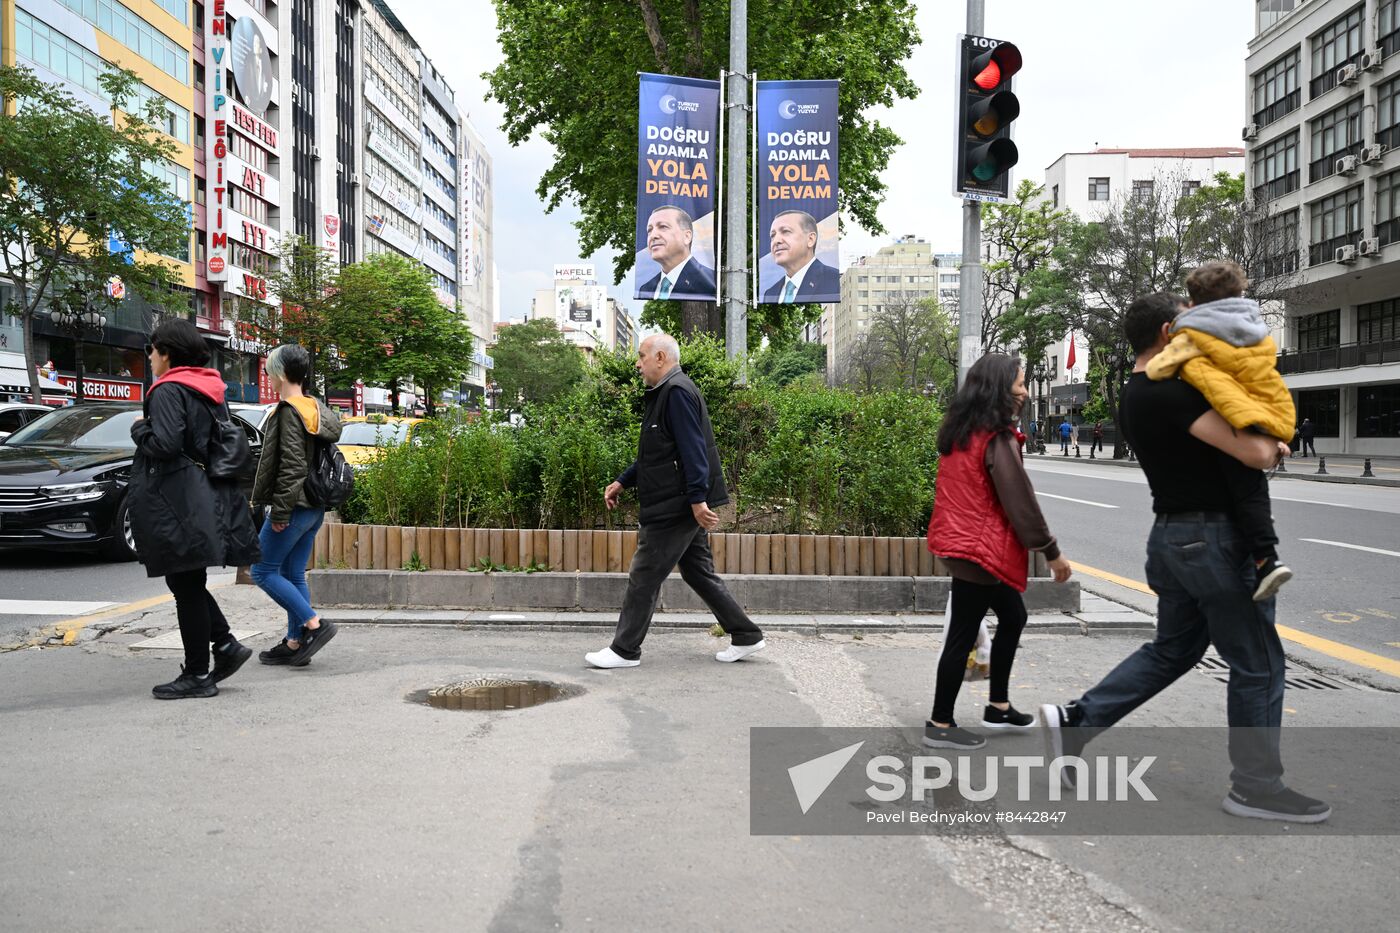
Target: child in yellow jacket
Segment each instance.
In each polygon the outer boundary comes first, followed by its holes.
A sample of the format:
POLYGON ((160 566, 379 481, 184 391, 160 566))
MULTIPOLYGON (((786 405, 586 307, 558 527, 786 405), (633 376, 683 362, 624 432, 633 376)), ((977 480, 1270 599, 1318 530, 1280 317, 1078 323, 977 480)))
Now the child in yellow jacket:
MULTIPOLYGON (((1172 343, 1148 364, 1147 375, 1155 381, 1179 376, 1201 392, 1209 403, 1237 430, 1254 430, 1288 441, 1293 436, 1296 411, 1290 392, 1276 367, 1277 348, 1256 302, 1242 297, 1249 282, 1240 266, 1230 261, 1211 261, 1192 271, 1185 283, 1192 303, 1172 324, 1172 343)), ((1256 569, 1256 601, 1267 599, 1292 577, 1292 571, 1279 561, 1276 548, 1278 540, 1273 524, 1267 480, 1260 471, 1232 468, 1225 471, 1236 506, 1235 519, 1250 546, 1256 569)))

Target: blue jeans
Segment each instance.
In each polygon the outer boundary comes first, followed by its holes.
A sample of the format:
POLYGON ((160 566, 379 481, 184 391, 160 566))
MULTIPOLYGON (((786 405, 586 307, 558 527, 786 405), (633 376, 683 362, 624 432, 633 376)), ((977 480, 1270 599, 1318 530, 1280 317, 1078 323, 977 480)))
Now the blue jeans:
POLYGON ((1254 603, 1255 570, 1247 542, 1226 516, 1195 513, 1194 517, 1159 515, 1149 536, 1146 570, 1148 583, 1159 596, 1156 640, 1140 647, 1076 702, 1082 714, 1079 724, 1094 730, 1110 726, 1192 669, 1212 643, 1230 668, 1227 690, 1227 715, 1233 787, 1245 795, 1275 793, 1283 789, 1279 739, 1284 691, 1284 654, 1275 626, 1275 599, 1254 603))
POLYGON ((299 640, 304 624, 318 615, 311 606, 305 573, 316 535, 324 520, 324 509, 296 507, 287 526, 280 532, 273 531, 271 517, 264 521, 260 534, 262 560, 251 568, 251 574, 256 584, 287 612, 287 640, 299 640))

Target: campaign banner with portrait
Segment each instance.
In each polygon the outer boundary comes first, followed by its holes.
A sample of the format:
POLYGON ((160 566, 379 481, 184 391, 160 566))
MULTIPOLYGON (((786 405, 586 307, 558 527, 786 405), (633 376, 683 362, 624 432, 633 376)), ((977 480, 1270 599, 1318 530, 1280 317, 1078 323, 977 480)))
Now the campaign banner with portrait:
POLYGON ((637 196, 637 247, 634 276, 636 300, 663 299, 716 300, 716 177, 720 81, 642 73, 640 77, 639 110, 639 150, 637 196))
POLYGON ((757 158, 755 188, 757 204, 756 285, 758 303, 837 303, 840 299, 838 202, 838 80, 758 81, 756 91, 757 158))

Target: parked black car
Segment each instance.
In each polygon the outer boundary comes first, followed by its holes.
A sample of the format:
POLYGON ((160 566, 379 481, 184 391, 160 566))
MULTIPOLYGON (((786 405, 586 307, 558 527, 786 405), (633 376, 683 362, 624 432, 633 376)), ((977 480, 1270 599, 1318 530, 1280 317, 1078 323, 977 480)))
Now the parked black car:
MULTIPOLYGON (((128 480, 135 449, 129 433, 133 422, 142 413, 140 404, 93 402, 55 410, 0 441, 0 548, 96 549, 117 560, 135 560, 136 554, 126 498, 128 480)), ((235 413, 236 420, 247 431, 255 458, 261 453, 261 434, 235 413)))

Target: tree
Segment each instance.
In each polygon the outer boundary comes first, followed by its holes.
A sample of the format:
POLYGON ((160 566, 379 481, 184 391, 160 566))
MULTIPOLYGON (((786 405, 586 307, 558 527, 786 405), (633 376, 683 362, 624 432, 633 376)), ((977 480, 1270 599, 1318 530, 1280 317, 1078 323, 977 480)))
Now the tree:
POLYGON ((132 98, 140 81, 129 71, 108 71, 98 78, 103 94, 114 105, 111 114, 98 114, 63 91, 38 79, 26 68, 0 67, 0 232, 0 270, 13 284, 19 300, 7 310, 22 321, 25 362, 34 403, 41 401, 33 339, 33 317, 45 309, 80 313, 88 309, 115 311, 120 299, 112 298, 106 284, 115 276, 157 308, 188 306, 188 299, 175 291, 175 266, 159 257, 187 255, 192 241, 188 207, 142 167, 160 163, 174 156, 176 145, 154 129, 165 109, 153 100, 140 112, 117 113, 132 98))
MULTIPOLYGON (((555 161, 541 179, 536 191, 551 211, 567 199, 579 204, 580 254, 587 256, 608 245, 616 251, 615 282, 620 282, 635 260, 636 143, 638 136, 637 71, 710 78, 728 66, 729 5, 695 0, 635 0, 635 6, 567 0, 495 0, 503 63, 487 75, 492 95, 505 109, 504 129, 515 146, 539 132, 555 149, 555 161)), ((840 210, 872 233, 884 232, 876 213, 886 188, 880 177, 900 139, 865 111, 919 93, 903 64, 918 41, 911 0, 868 0, 855 4, 833 0, 776 0, 749 8, 749 35, 763 38, 749 47, 749 68, 767 79, 840 78, 840 210)), ((722 317, 710 302, 677 302, 681 327, 671 333, 721 332, 722 317)), ((790 306, 761 305, 749 316, 774 321, 792 313, 790 306)))
POLYGON ((982 345, 989 350, 1009 351, 1023 347, 1040 305, 1030 300, 1033 289, 1049 285, 1043 274, 1055 270, 1055 249, 1072 225, 1072 216, 1068 211, 1056 209, 1044 196, 1044 187, 1024 179, 1014 193, 1014 199, 1008 203, 983 205, 983 240, 988 258, 984 265, 984 308, 982 318, 982 345))
POLYGON ((892 294, 871 319, 869 334, 882 346, 884 361, 884 384, 919 390, 928 382, 935 381, 939 364, 938 350, 945 331, 951 330, 951 323, 934 298, 892 294))
POLYGON ((281 344, 298 344, 309 352, 312 362, 312 378, 330 375, 341 367, 336 348, 335 319, 338 311, 340 267, 338 257, 307 238, 289 234, 280 241, 277 268, 266 276, 269 293, 277 297, 277 306, 243 298, 225 304, 246 338, 268 348, 281 344))
POLYGON ((456 385, 467 372, 472 354, 472 337, 468 326, 456 310, 445 307, 434 292, 430 273, 422 264, 395 253, 379 253, 341 269, 339 287, 329 322, 329 334, 342 356, 343 376, 388 386, 393 412, 399 412, 399 384, 412 378, 424 387, 430 414, 439 391, 456 385))
POLYGON ((779 387, 785 386, 809 374, 826 372, 826 348, 824 344, 799 342, 787 347, 771 346, 753 356, 749 370, 754 382, 779 387))
POLYGON ((561 397, 584 377, 584 360, 582 350, 565 339, 552 319, 540 318, 502 328, 491 352, 495 363, 494 378, 505 406, 510 408, 519 397, 531 402, 549 402, 561 397))

